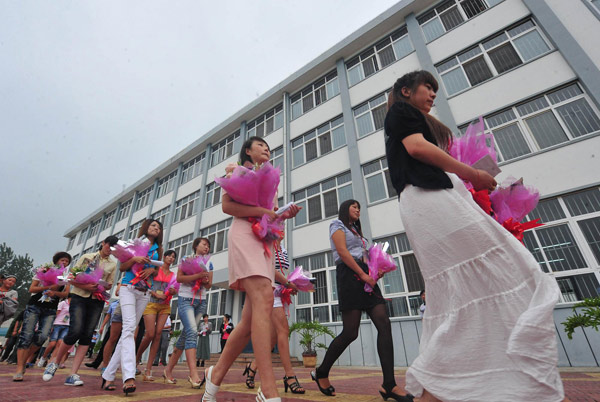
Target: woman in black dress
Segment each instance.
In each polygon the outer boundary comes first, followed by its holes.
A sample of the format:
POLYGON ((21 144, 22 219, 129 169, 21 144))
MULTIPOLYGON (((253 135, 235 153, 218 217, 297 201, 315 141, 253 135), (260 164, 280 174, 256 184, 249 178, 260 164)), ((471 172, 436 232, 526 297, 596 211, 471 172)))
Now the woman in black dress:
POLYGON ((368 275, 368 269, 365 260, 367 242, 362 233, 360 219, 360 204, 355 200, 347 200, 340 205, 338 218, 330 223, 330 241, 336 266, 336 277, 339 300, 339 309, 342 313, 343 331, 331 342, 321 365, 310 374, 322 393, 328 396, 335 396, 335 390, 328 380, 329 372, 333 364, 351 343, 357 338, 362 312, 366 311, 378 331, 377 342, 377 347, 383 373, 384 381, 379 392, 384 399, 390 398, 399 401, 412 401, 412 395, 404 395, 401 388, 397 386, 394 378, 393 343, 390 321, 386 309, 385 301, 375 280, 368 275), (364 289, 365 282, 372 286, 373 292, 367 293, 364 289))

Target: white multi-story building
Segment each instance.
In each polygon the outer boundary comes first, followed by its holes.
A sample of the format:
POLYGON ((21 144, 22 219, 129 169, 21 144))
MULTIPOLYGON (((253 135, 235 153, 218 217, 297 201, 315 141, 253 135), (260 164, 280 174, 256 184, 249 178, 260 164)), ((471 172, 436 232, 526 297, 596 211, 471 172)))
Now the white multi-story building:
MULTIPOLYGON (((221 211, 221 191, 214 179, 223 175, 225 166, 235 161, 243 139, 257 134, 271 145, 273 164, 282 168, 280 203, 293 201, 304 208, 287 227, 286 245, 295 263, 309 269, 317 280, 315 293, 299 294, 292 309, 292 320, 318 320, 341 331, 332 254, 329 249, 328 224, 337 215, 339 202, 351 197, 363 204, 361 221, 367 238, 389 241, 399 269, 380 280, 393 324, 396 366, 408 365, 417 356, 420 327, 418 292, 425 286, 401 222, 396 194, 390 184, 385 156, 383 127, 387 92, 398 77, 417 68, 431 71, 439 78, 440 86, 433 113, 458 133, 479 116, 484 116, 486 129, 494 133, 502 172, 499 178, 524 176, 526 182, 540 189, 541 202, 528 219, 541 218, 545 226, 527 232, 524 241, 544 271, 556 278, 562 294, 555 316, 561 365, 597 366, 600 349, 600 336, 594 331, 577 331, 573 340, 566 339, 561 323, 571 312, 572 302, 599 295, 600 235, 600 8, 598 0, 403 0, 308 64, 187 147, 68 230, 68 250, 74 257, 93 249, 110 233, 127 240, 134 237, 143 220, 152 216, 165 224, 165 249, 175 249, 180 256, 190 254, 193 238, 206 235, 212 242, 215 285, 209 296, 209 315, 215 322, 226 312, 239 319, 244 296, 227 288, 227 232, 232 219, 221 211)), ((341 357, 338 364, 377 365, 376 330, 365 319, 359 339, 341 357)), ((293 341, 293 354, 301 351, 293 341)))

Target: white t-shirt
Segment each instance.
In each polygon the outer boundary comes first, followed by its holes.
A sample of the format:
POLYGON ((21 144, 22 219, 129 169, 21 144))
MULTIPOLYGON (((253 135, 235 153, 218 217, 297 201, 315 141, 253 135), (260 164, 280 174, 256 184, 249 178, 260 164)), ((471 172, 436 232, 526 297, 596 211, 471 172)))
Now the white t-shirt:
MULTIPOLYGON (((195 282, 189 282, 187 283, 181 283, 178 295, 180 297, 191 298, 195 298, 192 289, 195 282)), ((201 300, 207 300, 207 293, 205 288, 202 285, 196 295, 196 298, 201 298, 201 300)), ((214 270, 212 262, 209 262, 209 272, 214 270)))

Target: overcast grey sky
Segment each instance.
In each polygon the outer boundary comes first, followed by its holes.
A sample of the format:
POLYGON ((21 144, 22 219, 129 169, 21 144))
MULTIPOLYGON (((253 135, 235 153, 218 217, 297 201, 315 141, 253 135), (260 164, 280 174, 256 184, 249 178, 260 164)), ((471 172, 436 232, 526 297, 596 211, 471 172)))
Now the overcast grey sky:
POLYGON ((2 176, 0 195, 0 243, 5 242, 20 254, 29 253, 37 264, 48 261, 54 252, 66 248, 65 231, 171 156, 348 35, 394 4, 395 0, 378 0, 367 3, 357 0, 249 1, 13 1, 3 0, 0 16, 0 165, 2 176))

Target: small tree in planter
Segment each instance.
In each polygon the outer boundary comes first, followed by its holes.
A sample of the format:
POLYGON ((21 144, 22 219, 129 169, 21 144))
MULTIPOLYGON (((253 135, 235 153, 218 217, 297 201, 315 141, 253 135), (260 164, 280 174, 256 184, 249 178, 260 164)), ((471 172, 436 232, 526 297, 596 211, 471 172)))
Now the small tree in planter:
POLYGON ((600 326, 600 298, 596 298, 586 299, 582 302, 578 303, 573 306, 574 315, 568 317, 566 321, 562 323, 564 325, 568 338, 571 339, 576 327, 592 327, 598 331, 598 327, 600 326), (579 307, 585 307, 581 315, 577 314, 576 309, 579 307))
POLYGON ((317 337, 323 335, 328 335, 334 338, 335 334, 328 328, 318 322, 296 322, 289 328, 289 336, 291 337, 292 333, 296 331, 299 335, 299 342, 303 349, 302 357, 303 356, 304 367, 316 367, 317 350, 318 348, 327 349, 326 344, 314 342, 317 337))

